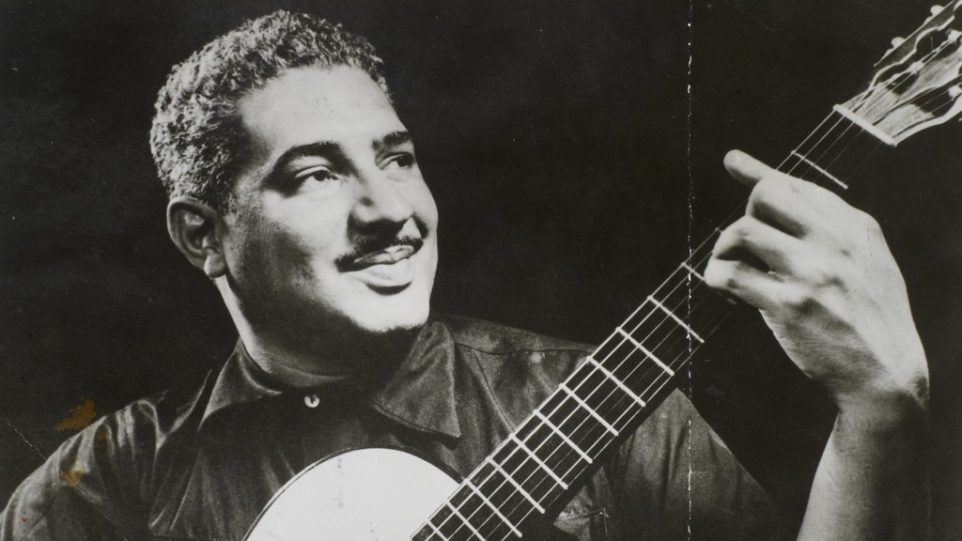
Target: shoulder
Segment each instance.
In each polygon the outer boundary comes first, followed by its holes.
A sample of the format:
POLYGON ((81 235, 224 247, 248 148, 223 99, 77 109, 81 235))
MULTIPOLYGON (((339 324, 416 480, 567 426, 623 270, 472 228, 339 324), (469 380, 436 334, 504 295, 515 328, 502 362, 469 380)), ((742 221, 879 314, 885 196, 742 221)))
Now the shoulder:
POLYGON ((206 386, 198 388, 169 390, 135 401, 116 411, 101 417, 60 445, 37 470, 24 480, 11 497, 0 519, 0 538, 30 538, 31 533, 47 531, 56 524, 76 524, 76 528, 101 527, 126 531, 142 522, 133 518, 144 511, 150 496, 152 483, 159 468, 158 458, 196 431, 195 411, 206 386))
POLYGON ((94 439, 104 449, 126 459, 134 465, 142 467, 150 466, 167 447, 196 437, 209 394, 213 373, 208 373, 201 385, 179 387, 163 391, 132 402, 120 409, 105 416, 76 436, 81 440, 94 439))
POLYGON ((445 325, 451 334, 453 340, 456 345, 469 348, 492 355, 506 355, 522 352, 538 352, 569 351, 587 355, 594 348, 587 344, 548 336, 492 322, 460 316, 442 315, 436 320, 445 325))
POLYGON ((456 364, 459 370, 465 371, 485 389, 484 393, 495 405, 508 426, 515 426, 558 387, 593 349, 590 345, 540 334, 486 321, 456 316, 444 316, 436 319, 435 324, 443 325, 450 336, 456 364))

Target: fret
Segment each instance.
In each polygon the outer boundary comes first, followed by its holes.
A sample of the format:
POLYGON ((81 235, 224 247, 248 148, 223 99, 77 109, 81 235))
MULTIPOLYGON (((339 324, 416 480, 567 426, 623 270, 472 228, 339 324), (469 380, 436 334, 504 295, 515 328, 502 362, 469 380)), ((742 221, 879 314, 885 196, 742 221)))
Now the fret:
POLYGON ((437 535, 439 537, 444 541, 449 541, 447 537, 443 534, 441 532, 433 523, 430 519, 427 523, 427 524, 433 532, 433 535, 437 535))
POLYGON ((586 359, 607 377, 611 381, 617 385, 620 389, 642 408, 646 407, 646 402, 637 395, 618 378, 611 372, 589 355, 586 359))
POLYGON ((664 312, 683 328, 700 343, 705 343, 704 339, 687 324, 676 315, 653 296, 649 295, 647 299, 664 312))
POLYGON ((485 503, 487 507, 491 509, 498 517, 512 532, 516 536, 520 538, 522 537, 522 533, 503 515, 497 507, 493 505, 487 497, 476 487, 471 483, 470 478, 464 482, 472 491, 479 498, 485 503))
POLYGON ((886 145, 894 148, 898 144, 893 138, 872 124, 845 107, 841 105, 834 105, 833 110, 848 120, 886 145))
POLYGON ((589 464, 593 463, 592 459, 563 432, 545 416, 539 411, 535 409, 534 414, 537 417, 559 437, 585 461, 589 464))
POLYGON ((847 184, 840 180, 836 177, 813 161, 809 159, 805 156, 794 150, 790 154, 803 163, 807 165, 826 178, 842 188, 847 190, 849 188, 847 184))
POLYGON ((450 501, 446 501, 445 504, 453 513, 454 515, 458 517, 465 526, 470 530, 474 537, 481 541, 485 541, 485 539, 475 528, 460 512, 457 508, 450 503, 450 501))
POLYGON ((690 276, 693 276, 703 283, 705 282, 705 278, 697 271, 686 262, 681 262, 681 268, 685 270, 690 276))
POLYGON ((487 457, 486 462, 493 466, 540 514, 545 514, 545 509, 523 488, 520 485, 513 477, 503 470, 501 466, 490 457, 487 457))
POLYGON ((619 432, 610 424, 597 412, 584 401, 571 389, 563 382, 559 387, 583 409, 588 412, 591 416, 609 432, 614 436, 618 436, 619 432))
POLYGON ((621 327, 619 326, 615 330, 646 356, 654 362, 664 371, 671 376, 674 376, 674 371, 670 368, 651 352, 621 327))
POLYGON ((520 440, 516 437, 515 433, 511 433, 509 436, 521 449, 525 451, 530 458, 555 481, 556 484, 562 487, 562 489, 567 490, 568 486, 561 478, 530 449, 520 440))

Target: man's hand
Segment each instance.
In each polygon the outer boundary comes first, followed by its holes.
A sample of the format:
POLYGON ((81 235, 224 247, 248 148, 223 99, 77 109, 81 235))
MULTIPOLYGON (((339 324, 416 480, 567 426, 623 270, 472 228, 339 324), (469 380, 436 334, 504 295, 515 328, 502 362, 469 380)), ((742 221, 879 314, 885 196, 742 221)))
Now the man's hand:
POLYGON ((731 175, 753 187, 746 215, 721 233, 705 273, 708 284, 723 290, 760 309, 765 320, 790 358, 812 379, 826 387, 842 413, 855 415, 881 429, 903 421, 903 417, 926 410, 928 373, 924 352, 914 325, 903 280, 876 221, 827 190, 776 171, 741 152, 733 151, 726 156, 725 164, 731 175))
POLYGON ((924 352, 914 325, 903 280, 876 221, 823 188, 777 172, 740 151, 728 153, 724 162, 731 175, 753 187, 746 214, 720 234, 705 273, 707 283, 758 308, 783 348, 804 373, 827 389, 840 411, 816 474, 799 537, 809 539, 926 539, 928 530, 927 451, 928 370, 924 352))

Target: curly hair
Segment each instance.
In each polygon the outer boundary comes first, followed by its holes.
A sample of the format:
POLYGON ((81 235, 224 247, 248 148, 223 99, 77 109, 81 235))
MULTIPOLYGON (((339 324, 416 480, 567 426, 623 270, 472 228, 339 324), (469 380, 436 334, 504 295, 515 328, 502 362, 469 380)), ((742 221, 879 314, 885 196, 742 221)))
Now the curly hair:
POLYGON ((236 111, 238 99, 289 69, 306 66, 330 67, 344 65, 362 69, 389 95, 383 72, 383 62, 366 38, 348 32, 340 25, 312 15, 279 11, 250 21, 212 41, 174 68, 158 95, 150 135, 151 152, 161 181, 170 197, 185 195, 194 197, 222 212, 231 209, 233 187, 247 140, 236 111))

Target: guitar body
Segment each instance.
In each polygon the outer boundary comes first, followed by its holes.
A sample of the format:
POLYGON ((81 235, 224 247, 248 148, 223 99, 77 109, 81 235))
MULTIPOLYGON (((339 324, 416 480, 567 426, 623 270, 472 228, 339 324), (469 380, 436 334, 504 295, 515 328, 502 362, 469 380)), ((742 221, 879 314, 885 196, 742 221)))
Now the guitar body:
POLYGON ((252 541, 280 540, 289 541, 328 539, 350 541, 387 541, 409 539, 426 518, 447 500, 458 484, 450 475, 425 460, 397 449, 371 448, 346 452, 315 463, 293 478, 277 493, 252 526, 245 539, 252 541))

